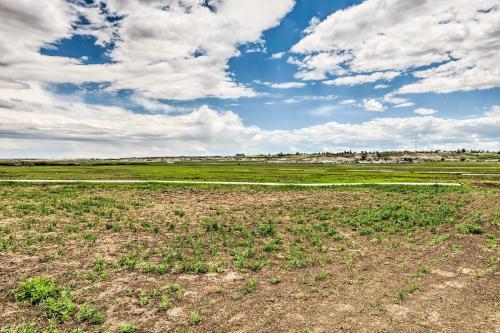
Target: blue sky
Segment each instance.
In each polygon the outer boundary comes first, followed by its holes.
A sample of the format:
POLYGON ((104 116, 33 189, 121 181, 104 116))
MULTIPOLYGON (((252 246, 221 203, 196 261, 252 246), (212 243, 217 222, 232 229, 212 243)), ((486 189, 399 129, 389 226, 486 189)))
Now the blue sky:
POLYGON ((329 1, 319 0, 258 0, 250 2, 241 0, 155 0, 57 1, 51 6, 44 6, 33 0, 0 4, 0 115, 0 157, 107 157, 193 154, 198 155, 295 151, 313 152, 352 149, 453 149, 462 148, 500 150, 500 29, 498 25, 500 7, 497 0, 484 0, 472 3, 466 0, 409 2, 402 0, 329 1))

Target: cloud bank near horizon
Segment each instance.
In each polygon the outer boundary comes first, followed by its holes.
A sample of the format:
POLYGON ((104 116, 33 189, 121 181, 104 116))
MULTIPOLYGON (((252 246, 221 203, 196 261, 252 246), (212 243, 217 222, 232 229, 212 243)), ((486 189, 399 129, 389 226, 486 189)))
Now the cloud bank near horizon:
POLYGON ((220 111, 204 106, 185 113, 177 114, 160 113, 138 114, 116 106, 88 105, 77 99, 63 101, 41 89, 36 100, 44 100, 47 104, 27 105, 15 105, 11 107, 0 107, 0 133, 3 156, 15 158, 36 157, 66 158, 73 157, 118 157, 137 156, 234 154, 236 152, 251 153, 305 152, 342 151, 347 149, 362 150, 467 149, 480 148, 488 150, 500 150, 500 106, 496 106, 475 117, 464 119, 454 119, 438 117, 418 109, 417 115, 410 117, 382 117, 359 123, 341 123, 333 121, 318 125, 291 130, 267 130, 254 126, 245 125, 239 115, 231 111, 220 111))

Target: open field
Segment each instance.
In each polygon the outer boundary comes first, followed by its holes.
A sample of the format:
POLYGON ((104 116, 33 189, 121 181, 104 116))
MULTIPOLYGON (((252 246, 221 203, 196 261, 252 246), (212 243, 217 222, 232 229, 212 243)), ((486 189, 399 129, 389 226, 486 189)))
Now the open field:
POLYGON ((370 183, 391 182, 431 182, 486 183, 500 183, 500 162, 435 162, 404 164, 352 164, 334 165, 285 163, 281 164, 245 162, 237 162, 191 163, 183 162, 181 163, 141 165, 102 165, 80 166, 0 166, 0 179, 75 179, 170 180, 249 182, 311 183, 341 183, 364 182, 370 183))
MULTIPOLYGON (((499 179, 492 176, 462 176, 455 173, 430 174, 439 182, 458 181, 467 185, 460 187, 422 186, 376 186, 308 188, 281 187, 160 184, 28 184, 0 183, 0 332, 344 332, 497 332, 500 328, 500 307, 498 257, 500 198, 499 179)), ((74 167, 1 167, 0 178, 49 179, 183 179, 300 182, 396 180, 428 181, 428 171, 458 170, 473 173, 498 173, 498 164, 439 164, 425 165, 359 166, 219 165, 202 167, 198 165, 74 167), (385 168, 397 169, 392 172, 378 172, 385 168), (362 171, 372 167, 374 172, 362 171)))

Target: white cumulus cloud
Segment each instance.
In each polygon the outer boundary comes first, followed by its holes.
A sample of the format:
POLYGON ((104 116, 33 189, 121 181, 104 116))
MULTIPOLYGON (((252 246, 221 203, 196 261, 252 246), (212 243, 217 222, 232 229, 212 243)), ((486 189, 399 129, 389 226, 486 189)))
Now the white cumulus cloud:
MULTIPOLYGON (((353 73, 366 79, 369 73, 388 71, 413 71, 416 82, 405 85, 398 92, 403 93, 417 93, 430 92, 443 93, 500 87, 500 3, 496 0, 421 0, 417 1, 399 0, 366 0, 361 3, 335 12, 319 23, 315 21, 306 31, 306 35, 290 49, 298 56, 291 58, 291 62, 299 66, 298 78, 319 80, 325 78, 329 75, 342 76, 353 73), (420 70, 421 66, 434 66, 428 69, 420 70)), ((355 85, 356 79, 347 77, 338 79, 355 85)))
POLYGON ((364 99, 363 102, 363 106, 366 111, 375 112, 381 112, 385 110, 385 108, 383 104, 381 102, 374 99, 364 99))
POLYGON ((283 58, 283 57, 285 54, 285 52, 280 52, 272 54, 270 58, 273 59, 279 59, 283 58))
POLYGON ((278 83, 266 82, 262 82, 257 80, 256 83, 262 84, 266 86, 268 86, 275 89, 284 89, 301 88, 306 86, 306 84, 302 82, 284 82, 278 83))
MULTIPOLYGON (((500 105, 478 116, 463 119, 441 118, 434 115, 409 117, 384 117, 358 123, 342 123, 334 121, 318 125, 290 130, 265 130, 256 126, 247 126, 236 113, 229 111, 217 111, 205 106, 180 114, 136 114, 120 107, 96 105, 88 105, 76 99, 70 101, 46 94, 43 103, 37 103, 36 110, 27 110, 26 106, 35 107, 34 103, 22 103, 0 107, 0 156, 5 157, 92 157, 155 156, 193 154, 199 155, 218 154, 232 154, 236 152, 259 153, 273 153, 283 151, 341 151, 348 147, 355 150, 400 149, 456 149, 460 148, 500 150, 500 105)), ((325 115, 335 111, 334 106, 316 110, 318 115, 325 115)), ((37 89, 31 88, 34 94, 37 89)))
POLYGON ((418 108, 414 110, 415 115, 416 114, 423 115, 432 115, 436 113, 437 111, 433 109, 427 108, 418 108))
POLYGON ((333 80, 329 80, 323 81, 323 84, 330 85, 356 85, 375 82, 380 80, 384 80, 388 81, 400 75, 400 72, 392 71, 386 72, 377 72, 367 75, 363 75, 347 76, 338 78, 333 80))
POLYGON ((28 83, 63 82, 78 84, 86 82, 109 82, 108 91, 123 89, 132 90, 146 97, 183 100, 206 97, 232 98, 256 95, 250 88, 235 82, 227 71, 229 58, 239 56, 238 46, 250 43, 260 44, 263 31, 278 25, 280 21, 293 7, 295 0, 227 0, 223 1, 179 0, 174 1, 104 0, 99 2, 107 8, 107 13, 103 13, 98 5, 85 5, 83 1, 54 0, 47 2, 32 0, 2 1, 0 5, 0 81, 11 81, 28 83), (45 47, 57 47, 56 42, 78 34, 91 35, 97 37, 97 44, 104 45, 113 41, 114 46, 108 54, 111 64, 84 64, 81 59, 41 55, 39 49, 45 47), (111 14, 122 19, 113 23, 108 22, 105 16, 111 14), (87 25, 77 24, 82 16, 91 23, 87 25))

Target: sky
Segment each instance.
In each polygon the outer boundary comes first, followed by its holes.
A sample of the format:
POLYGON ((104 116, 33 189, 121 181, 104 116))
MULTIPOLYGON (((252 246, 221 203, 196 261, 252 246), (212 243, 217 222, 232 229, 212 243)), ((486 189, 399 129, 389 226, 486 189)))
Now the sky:
POLYGON ((334 152, 348 150, 433 150, 476 149, 500 151, 500 0, 92 0, 0 0, 0 158, 97 158, 192 155, 221 155, 290 152, 334 152))

